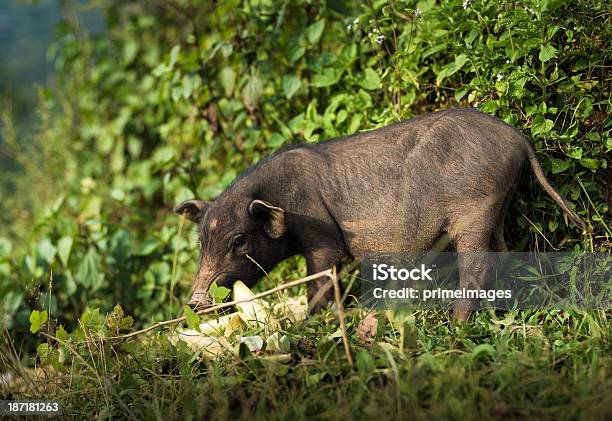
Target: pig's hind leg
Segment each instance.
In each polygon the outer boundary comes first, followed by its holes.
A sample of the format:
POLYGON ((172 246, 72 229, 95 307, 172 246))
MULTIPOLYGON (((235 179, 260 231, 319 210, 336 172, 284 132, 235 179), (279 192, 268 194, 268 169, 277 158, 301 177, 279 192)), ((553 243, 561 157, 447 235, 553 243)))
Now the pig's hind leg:
MULTIPOLYGON (((503 239, 500 235, 499 227, 496 226, 497 218, 502 206, 493 206, 476 212, 472 209, 468 214, 469 220, 463 217, 459 224, 460 228, 455 235, 455 245, 458 256, 459 278, 459 288, 467 290, 480 290, 484 288, 490 266, 491 250, 492 243, 497 247, 502 247, 503 239)), ((479 300, 472 298, 464 298, 456 301, 454 305, 454 317, 461 321, 466 320, 478 307, 479 300)))

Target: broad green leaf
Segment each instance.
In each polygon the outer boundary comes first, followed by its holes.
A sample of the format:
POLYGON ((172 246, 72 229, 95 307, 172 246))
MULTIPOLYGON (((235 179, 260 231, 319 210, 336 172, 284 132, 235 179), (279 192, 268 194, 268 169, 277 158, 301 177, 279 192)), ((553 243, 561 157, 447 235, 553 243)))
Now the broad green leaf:
POLYGON ((322 19, 307 27, 305 31, 306 38, 310 44, 314 44, 318 42, 322 35, 323 31, 325 27, 325 21, 326 20, 322 19))
POLYGON ((355 114, 351 119, 351 121, 349 125, 348 132, 350 134, 355 133, 360 127, 363 119, 363 115, 361 114, 355 114))
POLYGON ((147 282, 153 285, 166 285, 170 282, 171 274, 171 269, 169 264, 165 262, 161 261, 162 262, 156 262, 152 264, 144 275, 147 282))
POLYGON ((595 159, 587 158, 583 158, 579 160, 579 161, 582 166, 591 170, 596 170, 599 168, 600 164, 599 160, 595 159))
POLYGON ((567 154, 568 154, 569 157, 576 159, 581 159, 583 154, 583 149, 580 147, 571 147, 567 154))
POLYGON ((285 143, 285 139, 281 134, 274 132, 270 137, 267 142, 267 146, 273 149, 276 149, 283 145, 284 141, 285 143))
POLYGON ((64 236, 58 242, 58 255, 61 262, 64 267, 68 266, 69 259, 73 243, 72 237, 64 236))
POLYGON ((47 310, 43 310, 42 312, 36 311, 38 310, 33 310, 29 317, 30 325, 30 332, 34 333, 38 332, 44 323, 46 323, 48 316, 47 310))
POLYGON ((123 64, 126 65, 130 65, 134 60, 139 50, 139 46, 138 43, 133 40, 131 40, 124 45, 123 52, 123 64))
POLYGON ((87 308, 80 317, 80 321, 83 326, 89 329, 96 329, 100 327, 102 323, 102 320, 100 316, 100 309, 96 307, 97 308, 87 308))
POLYGON ((534 137, 536 135, 550 132, 554 125, 553 121, 549 119, 546 119, 538 115, 534 120, 531 127, 531 133, 534 137))
POLYGON ((548 61, 557 56, 557 50, 556 48, 549 44, 544 44, 546 45, 541 46, 538 58, 543 63, 547 62, 548 61))
POLYGON ((298 42, 291 42, 288 47, 288 52, 287 57, 290 62, 293 63, 298 60, 304 55, 305 51, 305 47, 298 42))
POLYGON ((12 245, 11 241, 7 238, 3 237, 0 237, 0 257, 6 257, 11 253, 12 249, 12 245))
POLYGON ((52 263, 57 253, 57 249, 51 242, 48 238, 44 238, 44 239, 40 241, 37 245, 37 251, 39 256, 45 260, 48 264, 52 263))
POLYGON ((469 57, 465 54, 460 54, 455 57, 454 62, 448 65, 442 70, 438 74, 436 78, 436 84, 439 86, 443 79, 451 76, 457 72, 469 61, 469 57))
POLYGON ((250 108, 256 108, 261 97, 263 93, 263 84, 257 76, 253 74, 249 78, 242 91, 243 100, 246 106, 250 108))
POLYGON ((376 71, 370 68, 367 68, 359 79, 358 81, 358 85, 367 90, 372 90, 380 88, 380 77, 376 71))
POLYGON ((183 309, 183 314, 186 320, 187 326, 191 329, 193 329, 197 331, 201 331, 199 326, 201 322, 200 317, 197 313, 196 313, 188 306, 184 306, 183 309))
POLYGON ((98 289, 102 283, 102 275, 99 270, 100 262, 100 257, 94 247, 90 247, 87 253, 80 262, 76 276, 76 281, 82 285, 92 290, 98 289))
POLYGON ((222 286, 218 286, 216 282, 214 282, 210 285, 209 290, 209 292, 211 296, 215 302, 220 302, 224 300, 229 294, 231 290, 227 288, 222 286))
POLYGON ((133 254, 137 256, 146 256, 151 254, 158 249, 160 245, 158 241, 154 237, 149 237, 135 250, 133 254))
POLYGON ((66 331, 62 325, 60 325, 56 332, 56 338, 60 340, 61 341, 66 341, 69 339, 69 335, 66 331))
POLYGON ((552 221, 549 221, 549 231, 552 232, 556 231, 556 230, 558 227, 558 222, 554 220, 550 220, 552 221))
POLYGON ((175 66, 173 65, 177 62, 179 53, 180 53, 181 47, 180 45, 176 45, 171 49, 170 54, 170 61, 169 63, 170 67, 175 66))
POLYGON ((327 7, 332 10, 342 15, 350 15, 351 13, 351 9, 347 3, 343 0, 326 0, 327 7))
POLYGON ((171 91, 171 96, 172 100, 176 102, 182 97, 183 93, 183 87, 181 86, 174 86, 171 91))
POLYGON ((220 81, 225 92, 228 96, 232 94, 235 86, 236 76, 235 71, 231 67, 227 66, 220 71, 219 76, 220 81))
POLYGON ((570 160, 565 160, 554 158, 551 159, 552 167, 552 172, 553 174, 557 174, 563 172, 568 169, 571 163, 570 160))
POLYGON ((290 99, 299 89, 301 85, 301 81, 298 76, 292 74, 283 76, 282 84, 284 93, 286 98, 290 99))
POLYGON ((342 70, 333 68, 328 68, 323 71, 323 73, 314 75, 311 82, 311 86, 320 88, 329 86, 333 85, 338 82, 342 74, 342 70))

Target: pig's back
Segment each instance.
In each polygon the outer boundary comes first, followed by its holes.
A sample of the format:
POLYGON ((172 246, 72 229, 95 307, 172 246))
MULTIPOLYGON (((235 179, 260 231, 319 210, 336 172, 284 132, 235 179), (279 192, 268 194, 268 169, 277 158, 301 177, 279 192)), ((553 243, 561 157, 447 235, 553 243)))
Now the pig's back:
POLYGON ((467 108, 429 114, 350 137, 320 144, 315 148, 327 164, 322 169, 321 193, 327 205, 331 208, 344 232, 353 255, 358 256, 367 249, 387 252, 410 249, 426 249, 447 226, 446 217, 471 200, 479 200, 491 196, 505 196, 518 176, 525 158, 525 141, 519 133, 501 121, 482 113, 467 108))

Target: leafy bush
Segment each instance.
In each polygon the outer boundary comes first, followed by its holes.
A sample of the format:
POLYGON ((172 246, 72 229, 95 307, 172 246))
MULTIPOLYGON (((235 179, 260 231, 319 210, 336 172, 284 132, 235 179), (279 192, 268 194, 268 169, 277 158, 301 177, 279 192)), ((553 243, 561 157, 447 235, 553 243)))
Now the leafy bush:
MULTIPOLYGON (((609 89, 610 30, 605 2, 538 0, 507 2, 473 1, 377 1, 372 4, 339 0, 249 1, 164 0, 155 2, 125 1, 102 2, 108 31, 93 37, 68 20, 60 26, 58 41, 52 50, 58 72, 57 86, 41 93, 42 126, 36 141, 40 148, 22 158, 34 168, 49 168, 39 174, 33 170, 17 184, 21 191, 3 205, 14 216, 9 234, 0 240, 0 321, 17 333, 28 331, 31 308, 48 309, 50 319, 72 327, 85 309, 101 308, 104 313, 118 303, 141 324, 175 315, 186 297, 196 265, 196 235, 170 212, 174 204, 189 197, 213 198, 242 170, 283 145, 295 142, 313 142, 380 126, 421 113, 444 108, 477 106, 522 130, 531 138, 550 177, 594 231, 584 236, 565 224, 561 209, 536 186, 526 187, 515 201, 507 225, 507 235, 514 250, 541 249, 610 250, 610 210, 605 201, 605 177, 612 148, 609 89)), ((294 264, 280 270, 295 270, 294 264)))

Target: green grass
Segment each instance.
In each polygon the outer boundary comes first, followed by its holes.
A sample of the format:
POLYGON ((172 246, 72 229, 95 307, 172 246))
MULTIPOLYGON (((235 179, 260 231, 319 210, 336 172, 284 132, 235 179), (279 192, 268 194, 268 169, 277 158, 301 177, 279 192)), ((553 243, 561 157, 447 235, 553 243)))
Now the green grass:
MULTIPOLYGON (((329 310, 301 322, 283 324, 280 330, 291 340, 291 362, 277 363, 244 351, 211 360, 181 344, 173 347, 168 340, 168 331, 153 332, 126 343, 103 341, 102 320, 86 314, 81 320, 83 326, 58 348, 53 340, 48 351, 38 348, 39 374, 23 367, 32 364, 32 359, 19 360, 9 349, 8 336, 3 337, 3 355, 0 360, 17 378, 31 377, 33 382, 22 381, 20 386, 0 383, 0 394, 12 398, 60 399, 69 418, 206 419, 242 418, 271 419, 369 419, 416 418, 480 419, 485 418, 606 419, 612 414, 610 328, 609 313, 560 311, 500 313, 481 311, 467 323, 454 322, 446 312, 422 311, 411 314, 377 314, 379 325, 372 343, 362 344, 355 329, 366 312, 353 302, 348 308, 347 322, 356 367, 350 368, 342 347, 336 316, 329 310), (77 344, 87 337, 95 342, 77 344)), ((271 328, 247 329, 239 334, 268 336, 276 330, 271 328)))

